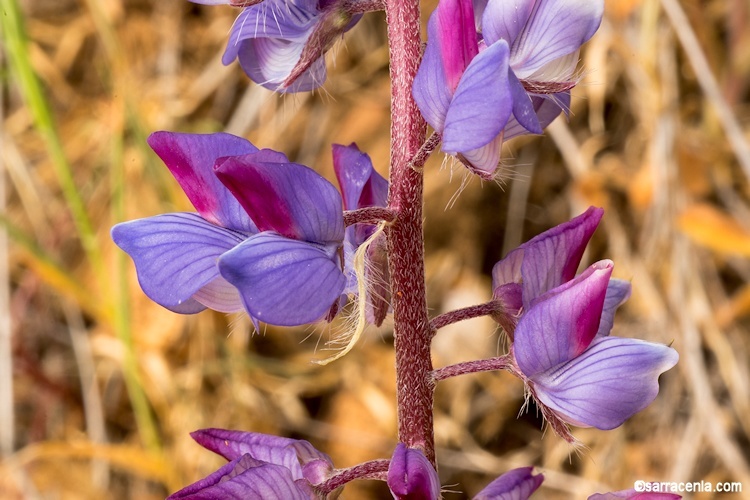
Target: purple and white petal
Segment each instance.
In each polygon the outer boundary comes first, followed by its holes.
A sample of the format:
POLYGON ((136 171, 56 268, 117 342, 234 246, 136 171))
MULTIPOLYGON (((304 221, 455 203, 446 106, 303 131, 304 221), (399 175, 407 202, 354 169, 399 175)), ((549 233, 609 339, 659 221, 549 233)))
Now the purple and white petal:
POLYGON ((306 43, 321 18, 317 0, 266 0, 261 3, 245 8, 234 23, 222 61, 226 66, 238 58, 243 71, 254 81, 265 88, 284 93, 307 91, 319 87, 325 81, 326 71, 324 58, 320 57, 288 87, 282 86, 299 61, 306 43))
POLYGON ((225 133, 203 134, 191 134, 160 131, 150 134, 147 142, 169 169, 199 214, 208 221, 227 228, 252 233, 258 232, 255 226, 237 201, 216 177, 213 170, 214 164, 219 157, 242 155, 258 151, 256 147, 245 139, 225 133))
POLYGON ((482 19, 482 33, 487 44, 491 44, 501 39, 506 41, 510 47, 524 28, 529 18, 536 3, 541 3, 536 0, 489 0, 483 12, 482 19))
POLYGON ((629 281, 614 278, 609 281, 606 293, 600 324, 598 329, 597 336, 608 336, 614 324, 614 316, 616 311, 630 296, 632 287, 629 281))
POLYGON ((459 154, 461 162, 468 167, 471 172, 481 177, 482 179, 489 180, 493 179, 500 159, 504 137, 502 132, 487 144, 479 148, 462 152, 459 154))
POLYGON ((402 443, 398 443, 390 462, 387 477, 387 484, 394 498, 398 500, 417 499, 440 499, 440 484, 437 472, 421 451, 407 447, 402 443))
POLYGON ((229 36, 228 44, 222 60, 226 66, 236 59, 244 41, 248 40, 266 38, 288 40, 304 44, 304 40, 309 36, 317 21, 320 14, 317 0, 264 0, 263 3, 243 9, 235 21, 229 36))
POLYGON ((591 266, 579 276, 537 298, 525 312, 519 321, 515 331, 513 344, 516 361, 522 372, 531 379, 573 359, 587 349, 598 329, 605 296, 613 265, 611 261, 601 261, 591 266))
POLYGON ((324 244, 343 242, 344 230, 342 200, 338 190, 329 182, 313 170, 303 165, 279 161, 278 153, 268 150, 262 150, 257 153, 221 159, 216 166, 216 174, 240 202, 260 231, 274 231, 288 238, 324 244))
POLYGON ((586 212, 537 236, 523 245, 524 251, 522 270, 524 293, 524 306, 528 307, 530 301, 549 290, 572 279, 575 275, 583 254, 584 250, 603 215, 603 208, 590 207, 586 212))
POLYGON ((478 53, 478 42, 472 0, 441 0, 436 10, 438 34, 440 41, 441 55, 446 78, 451 91, 455 91, 464 72, 472 60, 478 53))
POLYGON ((533 475, 533 467, 525 467, 511 470, 500 476, 494 480, 476 495, 472 500, 527 500, 533 492, 537 490, 544 480, 544 476, 540 474, 533 475))
MULTIPOLYGON (((598 28, 602 19, 604 4, 603 0, 544 0, 536 2, 523 29, 518 35, 511 47, 510 64, 519 79, 524 79, 551 61, 568 55, 578 50, 580 46, 591 38, 598 28)), ((493 0, 502 4, 505 0, 493 0)), ((484 20, 489 16, 485 11, 484 20)))
POLYGON ((327 75, 324 57, 321 57, 314 62, 288 86, 283 85, 294 69, 300 59, 305 45, 304 41, 300 42, 276 38, 258 38, 243 41, 238 51, 237 56, 241 67, 251 80, 267 89, 282 93, 306 92, 318 88, 325 82, 327 75))
POLYGON ((441 54, 441 41, 439 35, 437 13, 435 12, 431 15, 428 25, 428 40, 423 57, 413 83, 412 93, 416 103, 425 120, 438 134, 443 132, 445 120, 453 94, 452 90, 447 80, 441 54))
MULTIPOLYGON (((208 308, 220 312, 228 313, 237 312, 243 310, 242 302, 238 290, 220 276, 198 289, 193 295, 192 298, 208 308)), ((256 327, 258 326, 255 318, 249 317, 256 327)))
POLYGON ((317 450, 308 441, 258 433, 211 428, 192 432, 191 436, 200 445, 222 456, 228 460, 233 460, 247 454, 260 461, 282 466, 289 469, 294 480, 303 479, 303 465, 318 460, 328 463, 329 468, 332 468, 332 461, 327 455, 317 450))
POLYGON ((205 478, 169 496, 167 500, 257 499, 309 500, 313 490, 303 481, 294 481, 289 470, 282 466, 261 462, 247 454, 233 460, 205 478))
POLYGON ((272 232, 264 232, 250 238, 222 256, 219 262, 219 270, 222 276, 239 290, 245 307, 251 315, 264 322, 280 326, 295 326, 313 322, 323 318, 344 290, 346 279, 341 269, 338 247, 332 246, 327 247, 290 239, 272 232))
POLYGON ((501 286, 508 283, 521 283, 522 279, 521 270, 524 254, 524 250, 523 245, 511 251, 501 260, 494 265, 492 272, 492 276, 493 290, 501 286))
POLYGON ((508 82, 508 46, 506 42, 500 41, 488 47, 473 59, 462 76, 446 116, 443 134, 443 151, 454 154, 480 148, 490 143, 501 133, 511 114, 513 104, 508 82))
POLYGON ((679 356, 675 350, 667 346, 629 338, 597 337, 583 354, 543 373, 537 373, 531 377, 538 400, 569 422, 608 430, 619 426, 626 420, 649 405, 655 398, 659 391, 658 376, 675 365, 679 356))
POLYGON ((527 85, 532 89, 536 86, 551 88, 556 84, 570 88, 576 84, 576 70, 579 60, 579 49, 565 56, 555 59, 544 65, 531 74, 526 75, 524 79, 527 85))
POLYGON ((237 292, 227 288, 218 271, 217 262, 220 256, 245 240, 247 235, 211 224, 197 214, 191 213, 173 213, 121 223, 113 227, 111 232, 114 242, 132 257, 135 263, 139 283, 147 296, 164 307, 179 313, 191 313, 198 312, 208 306, 222 312, 233 312, 243 309, 237 292))

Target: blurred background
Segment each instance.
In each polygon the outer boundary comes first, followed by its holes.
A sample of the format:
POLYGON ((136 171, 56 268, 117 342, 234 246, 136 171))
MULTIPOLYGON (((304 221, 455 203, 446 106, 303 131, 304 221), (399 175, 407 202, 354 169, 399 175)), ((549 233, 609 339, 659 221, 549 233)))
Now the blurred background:
MULTIPOLYGON (((396 421, 391 327, 370 330, 348 356, 322 368, 310 362, 332 355, 326 343, 345 332, 345 321, 296 329, 264 327, 256 333, 245 316, 208 313, 178 316, 149 301, 138 287, 132 262, 108 238, 114 222, 193 208, 144 139, 153 131, 231 132, 284 153, 333 180, 330 144, 357 142, 385 176, 388 162, 389 84, 384 15, 368 14, 328 55, 329 79, 317 92, 278 97, 248 81, 237 65, 223 67, 220 60, 237 9, 194 5, 183 0, 2 0, 0 135, 3 170, 0 183, 0 498, 158 499, 212 472, 225 461, 193 443, 188 432, 208 426, 249 430, 306 439, 331 455, 339 468, 390 455, 395 445, 396 421)), ((582 81, 575 89, 570 119, 555 122, 544 136, 515 139, 506 145, 501 183, 482 183, 439 153, 425 166, 428 303, 434 314, 489 300, 492 267, 509 249, 595 204, 607 210, 583 264, 607 257, 615 260, 615 276, 633 281, 633 296, 618 314, 614 334, 672 344, 681 357, 679 365, 661 377, 661 393, 652 405, 615 431, 573 430, 585 447, 573 449, 545 428, 533 405, 522 413, 523 387, 507 373, 485 373, 441 382, 436 395, 436 437, 445 499, 465 499, 508 468, 535 464, 547 477, 538 498, 586 498, 590 493, 630 488, 634 480, 744 482, 745 493, 721 497, 750 498, 750 284, 750 147, 750 6, 746 0, 611 0, 600 30, 582 52, 582 81)), ((497 355, 507 347, 495 323, 480 318, 441 329, 433 348, 435 366, 497 355)), ((344 498, 390 498, 382 483, 362 482, 348 485, 344 498)))

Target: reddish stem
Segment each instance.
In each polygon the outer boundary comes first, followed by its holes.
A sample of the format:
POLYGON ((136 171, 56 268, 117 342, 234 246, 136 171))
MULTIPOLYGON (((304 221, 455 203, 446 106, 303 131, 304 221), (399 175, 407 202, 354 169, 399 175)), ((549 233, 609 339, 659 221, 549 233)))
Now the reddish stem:
POLYGON ((346 469, 337 470, 334 475, 316 488, 319 492, 325 495, 333 491, 351 481, 361 479, 386 480, 390 460, 386 459, 379 459, 360 464, 346 469))
POLYGON ((366 207, 355 210, 344 211, 344 222, 347 227, 351 225, 359 223, 376 224, 383 221, 387 222, 391 222, 395 219, 397 215, 394 211, 384 207, 366 207))
POLYGON ((460 363, 434 370, 433 375, 436 382, 448 378, 462 375, 487 371, 507 370, 514 374, 517 374, 509 354, 498 357, 460 363))
POLYGON ((502 308, 502 303, 493 300, 488 302, 459 309, 447 312, 431 319, 431 329, 435 332, 441 328, 454 323, 483 316, 493 315, 505 312, 502 308))
POLYGON ((397 213, 397 219, 387 229, 387 236, 394 314, 399 440, 409 447, 421 449, 430 461, 435 464, 433 420, 433 400, 434 386, 430 353, 431 333, 425 296, 424 251, 422 219, 423 178, 421 173, 410 167, 410 163, 420 149, 426 135, 426 126, 412 97, 412 84, 417 71, 421 53, 419 1, 415 0, 387 0, 385 7, 388 30, 391 82, 391 151, 389 207, 397 213))

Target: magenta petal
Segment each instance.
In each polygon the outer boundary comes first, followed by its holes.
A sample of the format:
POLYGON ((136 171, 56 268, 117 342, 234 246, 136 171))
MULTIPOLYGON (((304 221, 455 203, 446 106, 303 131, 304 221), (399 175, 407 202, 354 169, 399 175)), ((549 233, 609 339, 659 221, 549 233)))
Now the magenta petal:
POLYGON ((330 457, 316 449, 307 441, 251 432, 235 431, 214 428, 197 431, 190 433, 194 440, 204 447, 222 456, 228 460, 233 460, 247 454, 260 461, 282 466, 289 469, 294 480, 304 479, 303 465, 315 461, 328 462, 328 468, 332 470, 332 463, 330 457))
POLYGON ((344 236, 343 212, 341 196, 334 186, 313 170, 305 166, 284 161, 285 157, 279 153, 269 150, 263 150, 252 154, 221 159, 216 163, 216 174, 240 202, 257 226, 260 231, 274 231, 288 238, 324 244, 343 241, 344 236))
POLYGON ((266 463, 257 460, 248 455, 243 455, 225 465, 207 477, 169 496, 167 500, 267 499, 309 500, 312 493, 311 487, 303 481, 294 481, 289 470, 281 466, 266 463))
POLYGON ((508 46, 503 40, 488 47, 473 59, 462 76, 447 112, 443 133, 443 151, 454 154, 476 149, 486 145, 496 138, 503 130, 511 113, 513 105, 508 82, 508 46))
POLYGON ((611 261, 602 261, 593 265, 576 278, 537 298, 525 312, 519 321, 514 336, 514 349, 516 360, 520 369, 527 377, 532 378, 574 358, 586 350, 598 330, 605 296, 613 265, 611 261))
POLYGON ((533 492, 539 488, 544 479, 542 474, 532 475, 533 467, 526 467, 511 470, 500 476, 492 482, 475 496, 472 500, 527 500, 533 492))
POLYGON ((323 247, 306 242, 289 239, 271 232, 264 232, 250 238, 222 256, 219 262, 219 271, 224 278, 238 289, 248 312, 260 320, 277 326, 294 326, 309 323, 323 318, 344 290, 346 279, 340 267, 337 247, 323 247))
POLYGON ((387 202, 388 188, 388 181, 375 170, 369 155, 360 151, 355 143, 348 146, 333 144, 333 165, 341 189, 345 210, 353 210, 373 206, 385 206, 387 202))
POLYGON ((453 92, 446 77, 441 54, 441 41, 439 35, 437 13, 433 12, 428 23, 428 40, 423 57, 413 83, 412 93, 416 103, 426 122, 438 133, 442 133, 448 108, 453 95, 453 92))
POLYGON ((197 214, 189 213, 172 213, 118 224, 112 228, 112 237, 115 243, 132 257, 135 263, 139 282, 147 296, 164 307, 178 313, 193 313, 201 311, 207 306, 222 312, 233 312, 243 309, 238 294, 219 274, 217 263, 220 256, 243 241, 246 235, 217 226, 206 221, 197 214))
MULTIPOLYGON (((519 78, 523 79, 551 61, 575 52, 584 43, 590 39, 599 27, 603 13, 604 0, 546 0, 536 2, 525 26, 511 47, 510 63, 519 78)), ((484 21, 488 18, 489 5, 484 15, 484 21)))
POLYGON ((441 0, 436 10, 437 18, 437 25, 439 32, 442 62, 449 88, 455 92, 462 75, 472 60, 478 53, 478 44, 472 0, 441 0))
POLYGON ((224 133, 204 134, 191 134, 160 131, 150 135, 147 142, 169 169, 193 205, 203 218, 217 225, 236 230, 254 233, 256 228, 240 205, 216 177, 213 170, 215 161, 221 157, 247 154, 259 150, 245 139, 224 133))
POLYGON ((419 499, 440 499, 440 485, 437 473, 423 453, 416 449, 408 448, 402 443, 398 443, 390 462, 387 477, 387 483, 394 498, 398 500, 419 499))
POLYGON ((524 293, 524 304, 527 308, 530 301, 547 291, 560 285, 570 280, 574 277, 582 257, 584 250, 603 215, 603 209, 590 207, 586 212, 537 236, 523 245, 524 251, 522 270, 524 293))
POLYGON ((595 427, 604 430, 615 428, 636 413, 642 410, 652 402, 658 393, 658 376, 675 365, 678 360, 678 353, 670 347, 629 338, 600 337, 595 339, 583 354, 544 373, 536 374, 530 378, 534 383, 536 395, 540 402, 551 408, 571 422, 595 427))

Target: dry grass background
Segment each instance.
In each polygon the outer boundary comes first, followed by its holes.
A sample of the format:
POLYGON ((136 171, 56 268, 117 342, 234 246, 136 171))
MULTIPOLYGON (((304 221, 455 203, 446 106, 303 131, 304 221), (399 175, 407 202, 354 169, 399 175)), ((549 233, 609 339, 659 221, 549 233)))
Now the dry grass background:
MULTIPOLYGON (((309 362, 329 355, 324 344, 344 328, 343 323, 299 329, 267 328, 255 335, 245 317, 206 313, 191 317, 175 316, 149 301, 138 288, 132 264, 109 240, 109 228, 117 221, 190 208, 181 191, 143 140, 149 132, 162 129, 198 132, 225 130, 247 137, 257 145, 279 149, 333 179, 329 144, 357 142, 385 175, 388 156, 388 77, 383 15, 368 15, 328 57, 330 76, 322 92, 280 98, 248 82, 236 66, 222 67, 220 57, 236 11, 227 7, 207 8, 179 0, 21 0, 29 41, 24 57, 40 77, 57 134, 47 133, 30 103, 28 88, 9 67, 11 47, 6 29, 2 66, 1 149, 4 171, 0 312, 0 498, 159 498, 209 473, 224 462, 193 443, 187 433, 203 427, 236 428, 305 438, 330 454, 339 467, 391 454, 396 430, 392 340, 389 326, 373 331, 346 357, 323 368, 309 362), (94 228, 88 238, 81 216, 94 228), (83 208, 74 217, 76 196, 83 208)), ((585 259, 613 258, 616 276, 633 280, 634 296, 619 312, 615 334, 673 344, 682 357, 678 366, 661 377, 661 394, 651 406, 616 431, 574 430, 586 448, 577 453, 543 428, 534 411, 519 415, 522 386, 507 374, 482 374, 442 383, 436 395, 436 431, 442 483, 458 493, 446 493, 446 498, 464 498, 510 467, 537 464, 547 478, 538 498, 585 498, 589 493, 630 487, 635 479, 682 481, 741 481, 750 496, 750 321, 750 224, 748 127, 750 123, 750 8, 746 0, 610 0, 602 27, 582 55, 586 75, 576 90, 570 122, 557 121, 544 136, 518 139, 507 145, 503 186, 478 182, 437 155, 426 167, 426 229, 429 304, 434 314, 489 299, 491 266, 510 248, 596 203, 607 212, 585 259)), ((434 345, 435 366, 494 355, 504 347, 492 321, 474 320, 441 330, 434 345)), ((387 488, 364 481, 347 488, 345 498, 388 498, 387 488)), ((3 16, 16 0, 3 0, 3 16)))

